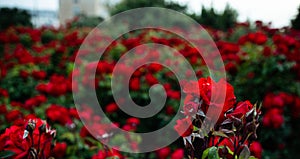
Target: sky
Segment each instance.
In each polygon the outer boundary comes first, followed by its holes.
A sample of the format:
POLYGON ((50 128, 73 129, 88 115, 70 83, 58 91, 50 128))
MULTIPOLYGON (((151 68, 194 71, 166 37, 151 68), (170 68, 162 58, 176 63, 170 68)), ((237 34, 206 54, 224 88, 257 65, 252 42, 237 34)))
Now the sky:
MULTIPOLYGON (((266 23, 271 22, 273 27, 281 27, 289 25, 291 19, 295 17, 297 13, 297 10, 300 5, 300 0, 170 0, 173 1, 178 2, 182 4, 187 4, 190 10, 199 13, 201 10, 202 5, 208 7, 212 6, 218 11, 223 11, 227 3, 233 8, 238 11, 239 16, 238 20, 242 22, 246 21, 248 19, 252 21, 261 20, 266 23)), ((58 0, 0 0, 0 7, 18 7, 33 10, 39 9, 44 10, 58 10, 58 0)), ((113 1, 111 0, 105 0, 108 1, 113 1)), ((117 1, 119 0, 112 0, 117 1)))

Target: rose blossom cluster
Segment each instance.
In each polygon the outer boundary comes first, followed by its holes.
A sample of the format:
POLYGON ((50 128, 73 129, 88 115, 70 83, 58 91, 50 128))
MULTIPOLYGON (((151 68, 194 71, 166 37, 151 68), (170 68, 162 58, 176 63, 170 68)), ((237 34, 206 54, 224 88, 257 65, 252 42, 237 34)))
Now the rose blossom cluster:
POLYGON ((277 93, 269 93, 264 97, 263 104, 263 108, 265 109, 263 118, 262 122, 263 126, 270 128, 277 129, 281 127, 284 123, 284 110, 286 107, 290 107, 292 111, 291 112, 291 117, 296 118, 300 117, 300 98, 297 96, 293 95, 283 92, 279 92, 277 93))
MULTIPOLYGON (((45 121, 38 118, 34 117, 34 115, 29 115, 23 120, 19 121, 10 127, 6 129, 4 133, 0 137, 0 151, 10 154, 6 157, 17 158, 28 158, 45 159, 50 157, 54 151, 52 148, 52 141, 56 134, 56 130, 52 130, 49 125, 45 121)), ((64 152, 66 145, 63 147, 61 146, 65 144, 59 144, 55 151, 59 149, 64 149, 63 152, 64 152)))
MULTIPOLYGON (((256 130, 257 130, 260 111, 257 107, 248 101, 236 102, 236 98, 234 94, 234 90, 232 86, 223 79, 222 79, 217 82, 209 77, 207 78, 201 78, 197 81, 187 82, 182 90, 186 93, 183 110, 184 118, 178 120, 174 128, 178 133, 178 134, 182 136, 190 158, 210 158, 210 155, 215 155, 224 158, 234 159, 238 156, 250 156, 250 153, 256 157, 261 159, 262 148, 258 142, 254 142, 257 138, 256 130), (215 126, 207 132, 203 129, 200 128, 206 124, 205 119, 211 120, 212 116, 207 116, 208 109, 222 109, 215 126), (217 94, 217 98, 212 95, 212 88, 217 90, 222 87, 226 88, 226 93, 224 102, 220 103, 222 100, 218 98, 219 92, 213 92, 217 94)), ((217 116, 219 114, 213 114, 213 116, 217 116)))

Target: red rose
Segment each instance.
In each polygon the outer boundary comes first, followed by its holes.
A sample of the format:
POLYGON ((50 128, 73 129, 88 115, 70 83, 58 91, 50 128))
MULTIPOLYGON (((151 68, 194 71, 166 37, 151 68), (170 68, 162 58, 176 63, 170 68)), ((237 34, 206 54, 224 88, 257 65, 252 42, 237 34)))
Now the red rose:
POLYGON ((8 97, 9 95, 7 90, 0 88, 0 97, 3 96, 4 97, 8 97))
POLYGON ((167 96, 171 98, 176 100, 180 100, 181 95, 180 91, 169 90, 168 92, 167 90, 167 96))
POLYGON ((71 108, 70 107, 69 112, 71 116, 72 117, 78 119, 79 119, 79 116, 76 108, 71 108))
POLYGON ((165 148, 162 148, 156 151, 157 157, 160 159, 167 159, 168 158, 171 151, 172 150, 168 147, 163 147, 165 148))
POLYGON ((272 93, 270 93, 266 95, 263 102, 263 106, 267 109, 274 108, 283 108, 285 104, 285 103, 284 99, 282 95, 278 95, 278 94, 276 95, 272 93))
POLYGON ((159 72, 163 67, 162 65, 155 63, 151 63, 148 67, 149 71, 153 73, 159 72))
POLYGON ((151 74, 149 73, 145 75, 145 79, 146 81, 149 85, 153 85, 158 83, 158 80, 151 74))
POLYGON ((139 78, 132 78, 129 83, 129 85, 130 89, 134 91, 138 91, 140 88, 140 82, 139 78))
POLYGON ((100 61, 97 66, 96 73, 98 74, 111 73, 113 70, 113 65, 108 63, 105 61, 100 61))
POLYGON ((111 114, 109 113, 113 113, 116 112, 119 108, 117 104, 115 103, 111 103, 107 105, 105 109, 105 112, 111 114))
POLYGON ((96 155, 92 156, 92 159, 100 159, 113 158, 117 158, 121 159, 125 158, 116 150, 114 149, 111 151, 100 150, 96 155))
POLYGON ((242 102, 239 102, 236 107, 232 113, 228 114, 228 118, 229 117, 233 116, 237 118, 241 118, 243 116, 250 110, 254 107, 253 106, 250 102, 251 101, 246 101, 242 102))
POLYGON ((18 123, 21 125, 14 125, 6 129, 4 133, 0 137, 0 141, 1 145, 0 147, 0 151, 13 151, 15 154, 11 157, 14 158, 20 159, 23 158, 36 158, 34 157, 42 158, 46 158, 50 157, 51 142, 56 132, 50 129, 46 122, 36 118, 34 119, 30 119, 25 122, 21 123, 18 123), (36 156, 32 156, 31 150, 37 152, 38 149, 39 151, 36 156))
POLYGON ((267 41, 267 37, 264 33, 258 32, 255 34, 255 38, 253 42, 259 45, 262 45, 267 41))
POLYGON ((202 99, 204 104, 200 107, 202 107, 204 112, 206 113, 208 109, 208 105, 211 109, 222 109, 222 110, 219 116, 218 123, 223 121, 225 112, 233 107, 236 101, 236 98, 234 94, 234 88, 228 83, 223 79, 217 82, 213 81, 209 76, 207 79, 203 78, 200 78, 198 82, 199 83, 201 100, 202 99), (213 88, 216 92, 212 97, 212 90, 213 88), (221 91, 217 91, 217 90, 221 90, 226 87, 225 92, 221 91), (225 99, 219 98, 223 96, 225 99))
POLYGON ((5 115, 6 122, 7 121, 8 122, 12 122, 18 119, 22 118, 23 114, 18 110, 13 110, 9 112, 5 115))
POLYGON ((268 110, 264 116, 263 117, 263 121, 262 119, 263 126, 268 127, 269 127, 277 129, 281 127, 284 122, 284 118, 281 111, 278 109, 275 108, 273 109, 268 110))
POLYGON ((281 96, 282 99, 284 99, 285 106, 286 105, 290 106, 294 104, 294 98, 295 100, 294 96, 284 92, 281 92, 277 95, 281 96))
POLYGON ((267 57, 269 57, 272 53, 272 51, 270 47, 266 46, 265 46, 263 50, 263 55, 267 57))
POLYGON ((127 124, 134 126, 136 126, 140 124, 140 120, 138 118, 130 117, 132 118, 128 118, 126 121, 127 124))
POLYGON ((68 145, 64 142, 62 143, 56 143, 53 150, 52 149, 52 153, 51 153, 53 157, 58 158, 63 158, 66 152, 67 146, 68 145))
POLYGON ((262 147, 260 143, 256 141, 255 140, 252 144, 251 142, 250 148, 251 154, 257 158, 260 159, 262 158, 262 151, 263 151, 262 147))
POLYGON ((172 153, 171 158, 172 159, 183 159, 184 157, 184 150, 180 148, 181 149, 177 149, 172 153))
POLYGON ((47 119, 48 117, 51 121, 56 122, 57 122, 63 125, 70 124, 72 123, 72 121, 71 117, 67 108, 57 105, 52 104, 49 108, 46 109, 46 113, 47 119))
POLYGON ((193 127, 192 122, 190 118, 183 118, 185 119, 180 119, 176 121, 176 126, 175 124, 174 128, 180 136, 185 137, 191 135, 193 131, 193 127))
POLYGON ((107 155, 107 152, 102 150, 101 149, 98 153, 92 156, 92 159, 106 159, 107 155))
POLYGON ((33 107, 38 105, 36 99, 35 98, 32 98, 28 99, 25 101, 24 108, 29 110, 33 108, 33 107))
POLYGON ((85 126, 83 126, 80 131, 79 133, 81 138, 88 137, 86 136, 91 136, 91 135, 85 126))
POLYGON ((37 96, 36 96, 32 98, 26 100, 24 105, 22 106, 26 109, 31 110, 33 107, 38 106, 45 102, 46 102, 47 99, 46 98, 44 95, 39 95, 37 96))
POLYGON ((45 79, 46 77, 46 72, 42 70, 37 71, 39 70, 34 70, 33 72, 32 70, 32 75, 34 79, 41 80, 45 79))
MULTIPOLYGON (((221 140, 220 141, 221 137, 217 136, 213 137, 215 138, 210 138, 209 147, 214 146, 217 144, 219 145, 217 146, 226 146, 228 148, 232 151, 234 151, 234 137, 232 136, 229 138, 225 138, 221 140)), ((226 158, 233 158, 233 155, 232 155, 228 153, 227 155, 226 153, 226 158)), ((238 140, 236 140, 236 145, 238 145, 238 140)), ((219 154, 221 153, 219 150, 219 154)))

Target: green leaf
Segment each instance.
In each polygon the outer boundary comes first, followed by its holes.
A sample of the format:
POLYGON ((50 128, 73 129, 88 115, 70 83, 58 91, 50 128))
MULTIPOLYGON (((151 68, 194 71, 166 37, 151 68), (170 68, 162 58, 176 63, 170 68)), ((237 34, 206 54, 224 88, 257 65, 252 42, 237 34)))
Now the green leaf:
POLYGON ((16 153, 15 152, 11 151, 1 151, 0 154, 0 158, 7 158, 12 156, 16 153))
POLYGON ((73 134, 69 132, 65 132, 65 133, 61 135, 62 140, 63 139, 66 139, 71 142, 74 143, 75 142, 75 138, 74 134, 73 134))
POLYGON ((209 147, 208 155, 208 159, 219 159, 218 150, 218 148, 214 146, 210 148, 209 147))
POLYGON ((245 145, 239 156, 239 159, 249 159, 250 155, 250 151, 247 145, 245 145))
POLYGON ((209 149, 211 148, 208 148, 204 150, 202 155, 202 159, 205 159, 208 155, 209 149))

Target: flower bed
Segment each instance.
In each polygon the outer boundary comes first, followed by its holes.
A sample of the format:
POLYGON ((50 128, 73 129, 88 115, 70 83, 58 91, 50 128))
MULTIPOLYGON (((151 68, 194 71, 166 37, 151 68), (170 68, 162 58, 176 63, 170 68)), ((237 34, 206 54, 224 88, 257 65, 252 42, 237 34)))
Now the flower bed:
MULTIPOLYGON (((76 83, 72 83, 72 75, 82 74, 81 70, 73 70, 77 50, 91 28, 63 28, 59 29, 45 28, 36 29, 20 27, 12 27, 0 33, 0 83, 0 127, 1 131, 0 142, 0 157, 9 156, 13 158, 28 156, 42 158, 47 158, 51 156, 58 158, 104 158, 109 157, 130 158, 184 158, 184 144, 181 138, 169 146, 151 153, 137 154, 122 153, 107 147, 99 142, 83 125, 79 118, 73 99, 72 92, 77 90, 76 83)), ((210 34, 216 42, 224 62, 230 89, 227 93, 225 106, 217 123, 221 124, 227 120, 240 119, 244 126, 249 122, 244 119, 246 113, 254 108, 254 103, 262 103, 260 119, 255 118, 255 124, 260 123, 255 137, 251 140, 253 144, 243 142, 250 150, 252 155, 258 158, 295 158, 300 139, 297 134, 299 130, 300 104, 299 80, 300 76, 300 33, 289 29, 273 29, 258 21, 254 27, 247 24, 239 24, 227 33, 207 28, 210 34)), ((161 31, 151 30, 133 32, 117 40, 107 48, 104 58, 98 63, 89 63, 83 72, 89 77, 88 70, 96 67, 95 83, 90 83, 88 79, 82 79, 83 85, 87 87, 96 87, 102 108, 114 123, 124 130, 135 132, 145 132, 158 129, 168 123, 179 109, 181 94, 179 83, 173 73, 161 65, 153 64, 144 65, 134 72, 129 84, 131 96, 136 103, 143 104, 149 103, 148 91, 150 86, 161 83, 166 91, 167 99, 165 106, 156 117, 149 120, 132 118, 119 109, 110 92, 110 82, 112 72, 117 60, 130 49, 143 43, 152 42, 167 45, 177 49, 192 65, 200 81, 206 80, 210 81, 208 72, 202 59, 193 48, 180 38, 172 36, 161 31)), ((232 152, 239 155, 242 150, 242 144, 235 144, 235 141, 241 141, 239 137, 223 139, 225 134, 216 131, 218 136, 206 139, 213 144, 206 144, 218 149, 218 155, 223 157, 227 153, 232 156, 232 152)), ((138 149, 137 145, 143 142, 136 136, 113 136, 108 139, 112 142, 131 149, 138 149), (131 145, 121 145, 130 141, 131 145)), ((80 110, 99 133, 105 134, 106 123, 99 118, 91 118, 94 112, 89 109, 80 110)), ((193 116, 188 113, 197 113, 195 104, 190 97, 189 89, 185 95, 184 116, 193 116)), ((174 127, 182 136, 187 137, 196 131, 194 127, 189 131, 181 131, 179 126, 174 127)), ((209 104, 206 93, 199 94, 203 102, 203 110, 209 104)), ((205 151, 187 149, 185 156, 201 153, 205 151)), ((184 118, 178 124, 193 122, 188 118, 184 118)), ((106 36, 98 36, 95 42, 105 40, 106 36)), ((247 129, 242 127, 236 136, 243 135, 240 131, 247 129)), ((158 56, 161 54, 153 52, 152 56, 158 56)), ((124 68, 124 74, 131 68, 124 68)))

